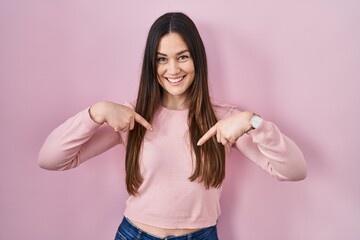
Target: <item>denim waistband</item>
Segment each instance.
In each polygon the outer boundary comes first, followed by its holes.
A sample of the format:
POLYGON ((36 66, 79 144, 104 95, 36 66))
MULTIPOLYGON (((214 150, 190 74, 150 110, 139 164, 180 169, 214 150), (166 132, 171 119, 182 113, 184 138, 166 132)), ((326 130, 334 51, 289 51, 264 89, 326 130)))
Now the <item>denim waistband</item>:
POLYGON ((179 236, 169 236, 164 238, 160 238, 144 231, 140 229, 133 224, 125 217, 124 217, 118 229, 118 235, 122 235, 116 239, 147 240, 209 240, 214 240, 218 239, 217 236, 217 232, 216 225, 214 226, 204 228, 188 234, 186 234, 179 236))

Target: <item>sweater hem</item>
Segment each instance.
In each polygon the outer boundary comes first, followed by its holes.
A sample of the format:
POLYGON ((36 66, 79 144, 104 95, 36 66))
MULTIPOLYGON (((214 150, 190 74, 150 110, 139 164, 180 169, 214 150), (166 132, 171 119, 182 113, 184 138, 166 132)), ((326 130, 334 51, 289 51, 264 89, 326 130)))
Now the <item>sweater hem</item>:
POLYGON ((216 225, 217 221, 217 218, 209 217, 205 219, 204 218, 200 219, 190 220, 190 218, 185 219, 169 219, 152 216, 136 213, 137 214, 125 210, 124 215, 124 216, 130 220, 134 221, 154 227, 168 229, 193 229, 204 228, 216 225))

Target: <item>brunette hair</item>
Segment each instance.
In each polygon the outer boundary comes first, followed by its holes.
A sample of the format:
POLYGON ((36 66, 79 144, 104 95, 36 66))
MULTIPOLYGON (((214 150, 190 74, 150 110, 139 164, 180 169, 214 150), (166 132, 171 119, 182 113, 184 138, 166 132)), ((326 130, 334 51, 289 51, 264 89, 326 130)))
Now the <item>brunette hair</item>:
MULTIPOLYGON (((197 180, 204 183, 206 188, 215 187, 219 188, 225 177, 225 149, 223 145, 218 143, 214 137, 205 142, 201 147, 197 146, 197 142, 217 121, 209 95, 208 82, 207 62, 205 48, 199 33, 193 21, 185 14, 178 12, 171 12, 161 16, 154 22, 149 31, 146 43, 144 54, 141 74, 135 110, 149 122, 153 121, 153 117, 160 104, 163 90, 158 82, 157 75, 157 50, 160 39, 164 36, 170 33, 177 33, 181 35, 187 46, 194 63, 195 69, 195 75, 194 80, 188 90, 188 97, 189 111, 188 118, 189 132, 191 147, 196 158, 195 169, 189 179, 191 181, 197 180)), ((126 170, 126 182, 127 190, 130 195, 135 195, 143 181, 140 171, 139 163, 139 159, 146 129, 141 125, 136 123, 133 130, 129 132, 126 150, 125 168, 126 170)))

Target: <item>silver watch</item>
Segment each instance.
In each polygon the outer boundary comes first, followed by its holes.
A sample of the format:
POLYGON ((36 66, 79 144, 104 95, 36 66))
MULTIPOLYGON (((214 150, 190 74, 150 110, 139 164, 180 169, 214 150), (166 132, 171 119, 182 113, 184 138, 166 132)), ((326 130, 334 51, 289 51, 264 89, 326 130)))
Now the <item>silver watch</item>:
POLYGON ((261 116, 260 116, 256 114, 255 114, 251 117, 250 121, 250 125, 253 126, 251 127, 255 129, 259 127, 262 121, 262 120, 261 116))

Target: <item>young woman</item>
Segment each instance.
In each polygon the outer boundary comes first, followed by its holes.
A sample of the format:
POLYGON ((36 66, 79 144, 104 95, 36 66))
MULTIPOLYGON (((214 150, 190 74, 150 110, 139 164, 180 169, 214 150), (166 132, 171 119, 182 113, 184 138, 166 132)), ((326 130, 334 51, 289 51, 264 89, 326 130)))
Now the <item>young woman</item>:
POLYGON ((148 34, 143 62, 138 96, 134 103, 119 104, 111 102, 98 102, 69 119, 50 134, 41 149, 38 162, 41 167, 51 170, 64 170, 76 167, 85 161, 119 144, 124 144, 126 148, 125 164, 126 168, 126 186, 129 194, 123 220, 116 235, 116 239, 192 239, 207 240, 217 239, 216 223, 220 213, 219 199, 225 174, 225 163, 231 147, 239 149, 246 156, 279 180, 300 180, 305 178, 307 171, 306 164, 301 152, 294 142, 280 132, 274 124, 251 112, 241 112, 232 106, 219 104, 209 98, 206 54, 203 43, 196 27, 190 18, 182 13, 165 13, 154 22, 148 34))

